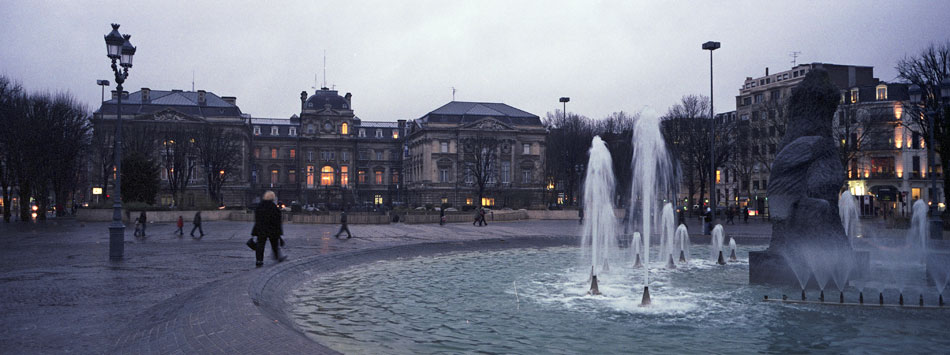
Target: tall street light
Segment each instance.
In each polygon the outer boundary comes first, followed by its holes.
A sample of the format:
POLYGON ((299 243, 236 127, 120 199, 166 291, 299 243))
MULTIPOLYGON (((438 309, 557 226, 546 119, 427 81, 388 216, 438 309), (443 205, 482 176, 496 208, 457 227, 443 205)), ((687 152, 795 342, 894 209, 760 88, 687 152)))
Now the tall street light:
POLYGON ((931 216, 930 217, 930 239, 942 239, 943 222, 939 215, 938 201, 936 197, 937 193, 935 161, 934 147, 935 143, 934 136, 934 121, 937 117, 938 111, 942 106, 940 102, 950 97, 950 79, 945 79, 937 85, 932 85, 928 91, 915 84, 908 88, 910 99, 913 105, 923 104, 926 108, 925 114, 928 120, 929 141, 927 145, 928 151, 928 159, 929 173, 931 180, 931 187, 929 195, 931 216), (922 99, 922 95, 926 92, 928 97, 922 99), (933 100, 932 104, 928 105, 926 100, 933 100))
POLYGON ((710 197, 711 217, 710 228, 716 220, 717 194, 716 186, 715 137, 714 111, 713 106, 713 51, 720 48, 720 42, 709 41, 702 44, 702 49, 710 51, 710 118, 709 122, 710 130, 710 188, 710 197))
MULTIPOLYGON (((562 115, 562 117, 566 123, 566 103, 570 101, 570 97, 559 97, 559 102, 563 104, 562 115)), ((571 192, 571 196, 572 198, 576 198, 573 193, 574 192, 571 192)), ((568 205, 574 204, 573 203, 573 201, 568 201, 568 205)), ((577 168, 575 165, 575 170, 577 170, 577 168)))
POLYGON ((111 67, 115 76, 117 94, 117 103, 114 148, 115 186, 113 212, 113 220, 109 228, 110 232, 109 253, 111 260, 122 260, 124 252, 124 236, 125 226, 122 221, 121 184, 122 133, 121 107, 123 92, 122 84, 128 76, 128 71, 132 66, 132 59, 136 50, 129 41, 130 35, 123 35, 118 32, 120 24, 111 24, 112 31, 104 36, 107 47, 107 55, 111 60, 111 67))

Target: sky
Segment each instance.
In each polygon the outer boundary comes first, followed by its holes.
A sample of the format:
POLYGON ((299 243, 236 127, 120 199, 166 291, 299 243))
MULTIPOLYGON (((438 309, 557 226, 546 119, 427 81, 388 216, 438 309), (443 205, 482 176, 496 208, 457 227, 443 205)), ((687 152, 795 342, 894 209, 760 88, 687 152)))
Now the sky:
POLYGON ((745 78, 791 69, 791 52, 800 52, 798 63, 816 62, 873 66, 876 78, 897 82, 894 66, 903 57, 916 54, 931 44, 950 41, 950 1, 383 1, 36 1, 2 0, 0 8, 0 73, 35 91, 68 91, 95 111, 102 97, 96 79, 107 79, 115 85, 103 38, 111 29, 109 23, 119 23, 137 50, 125 89, 134 92, 145 86, 154 90, 189 89, 206 90, 221 96, 236 96, 239 108, 254 117, 285 118, 300 112, 299 92, 312 92, 324 83, 324 52, 327 86, 352 95, 355 114, 363 120, 386 121, 418 118, 452 100, 453 87, 457 101, 502 102, 540 116, 561 109, 560 96, 571 97, 566 110, 598 119, 619 111, 638 112, 648 106, 662 114, 685 94, 709 95, 709 52, 700 48, 705 41, 720 41, 721 48, 713 52, 715 112, 734 111, 736 95, 745 78))

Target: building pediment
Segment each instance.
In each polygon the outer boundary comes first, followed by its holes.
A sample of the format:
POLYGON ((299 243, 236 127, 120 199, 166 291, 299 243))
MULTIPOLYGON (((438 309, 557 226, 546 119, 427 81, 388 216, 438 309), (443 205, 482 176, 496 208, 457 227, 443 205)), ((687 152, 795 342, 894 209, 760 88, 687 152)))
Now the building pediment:
POLYGON ((160 122, 205 122, 205 120, 201 118, 185 114, 172 109, 165 109, 160 111, 138 115, 133 118, 135 120, 144 120, 160 122))
POLYGON ((486 117, 466 125, 461 128, 466 129, 474 129, 484 131, 491 131, 512 130, 512 127, 497 120, 489 117, 486 117))

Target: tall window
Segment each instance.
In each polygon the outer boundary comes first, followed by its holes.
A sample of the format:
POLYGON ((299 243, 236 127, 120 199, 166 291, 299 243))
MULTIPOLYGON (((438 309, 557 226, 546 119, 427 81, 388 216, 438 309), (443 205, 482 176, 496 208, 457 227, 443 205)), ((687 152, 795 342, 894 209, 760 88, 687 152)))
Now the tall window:
POLYGON ((503 161, 501 167, 501 183, 506 184, 510 182, 510 170, 511 164, 507 161, 503 161))
POLYGON ((345 165, 340 167, 340 175, 341 185, 348 185, 349 183, 348 166, 345 165))
POLYGON ((296 171, 293 169, 289 170, 288 171, 288 183, 293 184, 297 183, 296 182, 296 171))
POLYGON ((276 148, 271 148, 271 154, 270 154, 272 159, 276 159, 278 154, 278 149, 276 148))
POLYGON ((399 181, 399 177, 398 179, 399 174, 398 171, 392 171, 392 174, 390 184, 397 184, 399 181))
POLYGON ((448 153, 448 142, 444 141, 440 143, 440 148, 441 153, 448 153))
POLYGON ((311 134, 315 133, 315 129, 313 124, 308 124, 307 127, 307 133, 309 133, 311 134))
POLYGON ((292 159, 296 158, 295 157, 295 154, 296 150, 294 149, 290 149, 289 153, 289 157, 292 159))
POLYGON ((858 88, 852 88, 850 92, 851 96, 850 97, 850 101, 851 103, 855 103, 859 101, 859 92, 858 88))
POLYGON ((376 160, 383 160, 383 152, 380 150, 376 150, 378 151, 375 151, 376 160))
POLYGON ((358 183, 361 184, 365 184, 366 182, 366 174, 365 170, 359 170, 358 173, 358 183))
POLYGON ((449 182, 448 177, 449 176, 448 172, 448 168, 440 168, 439 173, 439 181, 445 183, 445 182, 449 182))
POLYGON ((271 135, 275 136, 279 135, 279 128, 275 126, 272 126, 271 129, 271 135))
POLYGON ((876 88, 876 100, 887 100, 887 86, 882 84, 883 85, 878 85, 876 88))
POLYGON ((360 128, 362 129, 359 129, 358 133, 358 137, 366 137, 365 130, 365 129, 360 128))
POLYGON ((383 203, 383 199, 382 195, 378 194, 377 194, 375 195, 374 196, 374 204, 377 205, 382 205, 383 203))
POLYGON ((296 136, 296 127, 290 127, 289 130, 289 135, 292 136, 296 136))
POLYGON ((332 185, 334 181, 334 169, 329 166, 324 166, 321 170, 321 185, 326 186, 332 185))
POLYGON ((382 130, 377 128, 375 137, 377 138, 381 138, 383 137, 382 130))
POLYGON ((349 161, 349 152, 347 151, 343 151, 341 154, 341 158, 343 162, 349 161))
POLYGON ((531 182, 531 170, 529 169, 523 169, 522 179, 522 183, 526 184, 531 182))
POLYGON ((375 171, 374 180, 375 184, 379 185, 383 184, 383 171, 375 171))
POLYGON ((531 149, 531 144, 527 143, 524 143, 523 146, 523 153, 521 154, 527 155, 531 154, 530 147, 531 149))
POLYGON ((340 133, 343 135, 347 135, 348 133, 348 123, 343 122, 341 125, 340 133))
POLYGON ((275 169, 274 169, 272 170, 271 171, 271 181, 270 181, 272 185, 276 185, 279 181, 279 171, 275 169))
POLYGON ((254 126, 253 130, 253 134, 256 136, 262 135, 261 134, 261 130, 260 126, 254 126))
POLYGON ((314 179, 315 179, 314 175, 314 166, 309 164, 306 168, 306 172, 307 186, 311 188, 313 187, 315 182, 314 179))

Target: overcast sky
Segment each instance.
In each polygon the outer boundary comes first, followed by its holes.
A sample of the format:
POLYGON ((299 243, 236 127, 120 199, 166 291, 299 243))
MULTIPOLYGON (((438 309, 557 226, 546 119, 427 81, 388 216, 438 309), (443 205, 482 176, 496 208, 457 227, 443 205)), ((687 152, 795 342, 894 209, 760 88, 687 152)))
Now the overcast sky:
POLYGON ((700 49, 703 41, 721 41, 722 48, 714 52, 716 112, 734 110, 736 94, 745 77, 790 69, 792 51, 801 51, 798 61, 874 66, 877 78, 888 81, 896 79, 895 64, 902 56, 916 54, 931 43, 950 39, 950 1, 642 1, 297 1, 218 1, 123 1, 117 2, 0 0, 0 72, 32 90, 68 91, 96 110, 101 95, 95 79, 113 80, 103 39, 112 21, 120 24, 138 50, 125 89, 191 89, 193 71, 196 87, 224 96, 236 96, 241 110, 254 116, 285 118, 299 112, 299 93, 323 82, 323 54, 326 50, 326 83, 341 93, 352 92, 355 114, 365 120, 388 121, 417 118, 452 100, 452 86, 459 101, 502 102, 541 116, 560 108, 558 97, 569 96, 568 110, 597 119, 618 111, 636 112, 649 105, 662 114, 684 94, 709 94, 709 53, 700 49))

